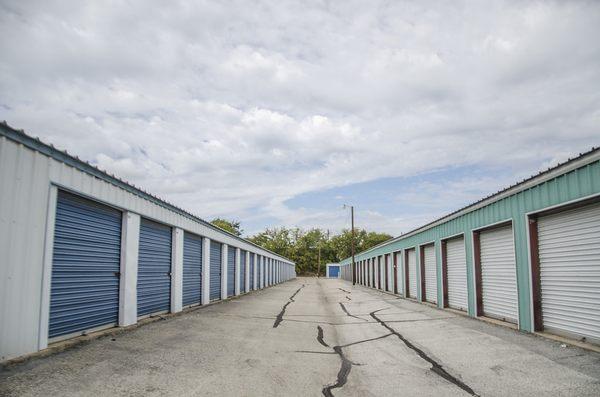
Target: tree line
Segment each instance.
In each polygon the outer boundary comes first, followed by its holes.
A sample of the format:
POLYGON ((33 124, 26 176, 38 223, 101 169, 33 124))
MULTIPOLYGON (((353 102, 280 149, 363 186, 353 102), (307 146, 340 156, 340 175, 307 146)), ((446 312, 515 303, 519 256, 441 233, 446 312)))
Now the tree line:
MULTIPOLYGON (((262 232, 244 238, 266 249, 288 258, 296 263, 296 270, 299 275, 325 275, 325 263, 336 263, 351 256, 352 232, 347 228, 336 234, 332 234, 328 231, 317 228, 307 229, 279 227, 280 228, 268 228, 262 232)), ((392 238, 390 234, 368 231, 355 228, 355 253, 363 251, 392 238)), ((217 218, 210 222, 216 226, 238 236, 242 236, 243 232, 240 222, 217 218)))

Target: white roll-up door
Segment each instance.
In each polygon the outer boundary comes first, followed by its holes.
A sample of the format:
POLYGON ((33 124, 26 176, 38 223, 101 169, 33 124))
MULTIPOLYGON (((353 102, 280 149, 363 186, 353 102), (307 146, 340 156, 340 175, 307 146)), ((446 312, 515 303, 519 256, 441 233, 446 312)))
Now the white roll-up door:
POLYGON ((538 218, 538 227, 542 314, 544 329, 548 331, 586 339, 592 342, 600 343, 600 203, 584 207, 538 218))
POLYGON ((446 241, 447 286, 448 294, 448 306, 455 309, 467 311, 468 307, 468 295, 467 278, 466 257, 464 243, 464 236, 446 241))
POLYGON ((416 260, 415 249, 411 249, 407 251, 408 259, 408 264, 407 262, 408 267, 409 287, 409 292, 408 296, 413 298, 417 298, 417 272, 416 265, 417 267, 416 260))
POLYGON ((437 303, 437 270, 435 250, 435 245, 429 245, 424 248, 424 256, 425 278, 425 298, 427 302, 437 303))
POLYGON ((484 315, 515 323, 518 321, 518 311, 515 258, 512 225, 481 232, 480 240, 481 263, 483 310, 484 315))
POLYGON ((404 286, 402 266, 402 256, 401 252, 398 252, 394 255, 396 255, 397 275, 396 274, 397 280, 394 281, 397 283, 397 290, 398 294, 403 295, 404 295, 404 286))

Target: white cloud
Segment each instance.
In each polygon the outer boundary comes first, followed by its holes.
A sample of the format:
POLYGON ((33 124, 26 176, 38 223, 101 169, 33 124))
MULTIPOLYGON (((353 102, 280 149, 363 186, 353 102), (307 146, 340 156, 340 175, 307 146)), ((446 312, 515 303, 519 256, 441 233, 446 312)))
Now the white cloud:
MULTIPOLYGON (((596 145, 600 134, 600 46, 595 38, 600 36, 600 4, 593 2, 463 2, 441 3, 415 2, 321 2, 207 3, 176 1, 162 7, 149 7, 142 0, 108 5, 102 3, 17 1, 0 4, 0 118, 92 162, 206 218, 218 215, 250 219, 270 218, 281 224, 309 226, 341 225, 340 213, 287 209, 284 201, 301 193, 385 177, 408 176, 446 167, 464 165, 509 167, 520 175, 596 145)), ((392 232, 403 230, 422 218, 394 219, 385 214, 370 214, 364 219, 368 226, 392 232)), ((454 201, 460 203, 469 187, 460 185, 454 201)), ((414 200, 429 200, 427 193, 416 189, 414 200)))

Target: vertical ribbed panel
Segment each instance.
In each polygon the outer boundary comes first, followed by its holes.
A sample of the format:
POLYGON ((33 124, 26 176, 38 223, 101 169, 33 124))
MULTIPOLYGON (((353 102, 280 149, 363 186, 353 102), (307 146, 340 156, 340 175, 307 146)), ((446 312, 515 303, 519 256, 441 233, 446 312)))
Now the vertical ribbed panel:
POLYGON ((246 291, 246 276, 245 278, 246 272, 246 251, 242 250, 240 250, 240 290, 242 293, 246 291))
POLYGON ((228 247, 227 275, 227 297, 235 295, 235 261, 236 251, 235 247, 230 246, 228 247))
POLYGON ((409 292, 408 296, 412 298, 417 298, 418 289, 417 288, 417 271, 416 254, 415 249, 411 249, 407 251, 408 253, 408 266, 409 288, 409 292))
POLYGON ((424 256, 425 278, 425 296, 426 300, 432 303, 437 303, 437 270, 435 250, 435 245, 429 245, 424 248, 424 256))
POLYGON ((120 254, 121 226, 121 212, 105 206, 59 191, 57 204, 52 272, 50 306, 49 337, 53 337, 86 330, 100 326, 118 322, 120 254))
POLYGON ((480 236, 483 309, 484 315, 516 323, 518 318, 516 271, 512 225, 481 232, 480 236))
POLYGON ((403 268, 402 263, 403 265, 402 256, 402 252, 398 252, 394 255, 396 255, 397 275, 397 291, 399 295, 404 295, 404 292, 405 284, 403 280, 403 268))
POLYGON ((447 286, 448 292, 448 306, 455 309, 466 311, 468 307, 467 270, 464 241, 464 237, 460 237, 446 241, 447 286))
POLYGON ((184 306, 201 303, 201 290, 202 260, 202 238, 189 232, 185 232, 184 237, 183 268, 183 294, 182 303, 184 306))
POLYGON ((250 290, 253 290, 254 288, 254 269, 255 263, 254 259, 255 255, 251 253, 250 254, 250 267, 249 272, 250 272, 249 276, 250 282, 249 280, 250 286, 250 290))
POLYGON ((211 240, 210 259, 210 300, 216 300, 221 299, 221 295, 222 261, 222 244, 211 240))
POLYGON ((259 255, 257 258, 258 259, 257 264, 257 277, 258 275, 257 288, 260 289, 261 287, 261 283, 265 281, 263 280, 262 275, 262 271, 261 261, 263 257, 259 255))
POLYGON ((544 329, 579 338, 585 338, 594 343, 600 343, 600 204, 592 205, 539 218, 538 226, 542 311, 544 329))
POLYGON ((161 224, 142 218, 140 228, 137 289, 137 300, 138 316, 159 312, 170 310, 171 262, 172 229, 168 226, 161 224))
POLYGON ((339 278, 340 272, 340 267, 338 266, 330 266, 329 268, 328 266, 329 272, 329 277, 332 278, 339 278))

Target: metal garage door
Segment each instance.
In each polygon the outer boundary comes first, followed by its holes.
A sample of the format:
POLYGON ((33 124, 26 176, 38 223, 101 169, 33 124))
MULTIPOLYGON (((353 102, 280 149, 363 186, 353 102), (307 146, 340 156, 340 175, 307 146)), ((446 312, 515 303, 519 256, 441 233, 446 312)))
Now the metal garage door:
POLYGON ((389 291, 390 282, 389 273, 389 260, 388 255, 384 255, 383 257, 384 275, 384 287, 385 291, 389 291))
POLYGON ((250 262, 249 277, 249 289, 252 290, 254 289, 254 278, 255 260, 255 256, 253 253, 249 253, 250 262))
POLYGON ((258 256, 257 259, 257 273, 258 277, 257 284, 257 288, 260 289, 261 287, 261 282, 265 282, 263 280, 262 273, 263 275, 261 263, 264 261, 264 257, 260 256, 258 256))
POLYGON ((437 270, 435 250, 435 245, 429 245, 424 247, 424 259, 425 281, 425 300, 433 303, 437 303, 437 270))
MULTIPOLYGON (((117 324, 118 318, 121 224, 121 213, 111 208, 59 191, 56 212, 51 285, 49 324, 49 338, 87 330, 105 325, 117 324)), ((20 302, 13 302, 16 306, 20 302)))
POLYGON ((371 287, 375 288, 376 275, 375 274, 375 258, 371 258, 371 287))
POLYGON ((191 233, 185 232, 184 237, 183 260, 183 276, 182 303, 184 306, 196 304, 200 303, 201 299, 201 289, 202 259, 202 238, 191 233))
POLYGON ((221 290, 222 268, 222 244, 211 240, 210 263, 210 300, 216 300, 221 299, 221 290))
POLYGON ((227 274, 227 297, 235 295, 235 262, 236 250, 233 246, 228 246, 228 251, 227 274))
POLYGON ((402 258, 401 252, 398 252, 394 255, 396 255, 396 262, 397 270, 396 268, 397 276, 397 293, 401 295, 405 294, 404 293, 404 289, 405 283, 404 284, 402 273, 403 275, 402 258))
POLYGON ((408 261, 407 260, 408 271, 408 275, 409 287, 408 296, 412 298, 417 298, 418 289, 417 288, 417 279, 416 258, 415 249, 411 249, 407 251, 408 261))
POLYGON ((138 268, 137 291, 137 302, 138 316, 160 312, 169 311, 170 307, 171 269, 171 257, 172 229, 168 226, 151 221, 146 219, 142 219, 140 229, 138 268))
POLYGON ((480 237, 481 267, 481 285, 483 304, 483 315, 500 319, 516 323, 518 318, 515 254, 514 250, 512 225, 481 232, 480 237))
POLYGON ((570 336, 583 337, 594 343, 600 343, 600 205, 597 204, 539 218, 538 226, 542 313, 544 329, 552 332, 563 333, 570 336))
POLYGON ((446 241, 446 255, 447 277, 448 303, 449 307, 460 310, 467 311, 468 307, 468 299, 466 257, 464 243, 464 236, 446 241))
POLYGON ((240 290, 242 293, 246 291, 246 251, 242 250, 240 252, 240 290))

